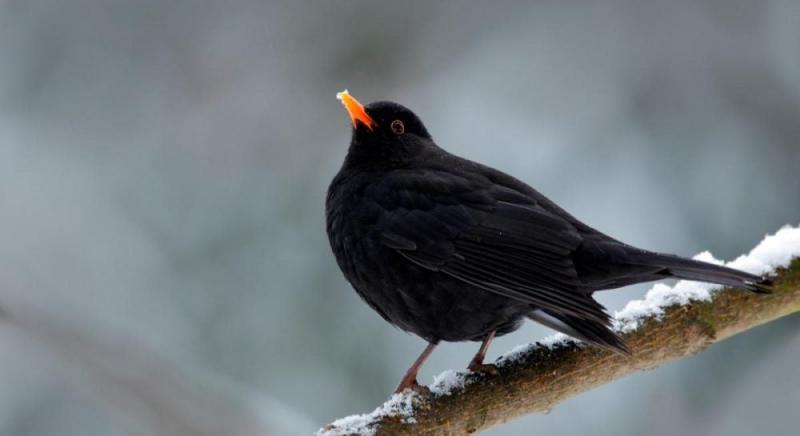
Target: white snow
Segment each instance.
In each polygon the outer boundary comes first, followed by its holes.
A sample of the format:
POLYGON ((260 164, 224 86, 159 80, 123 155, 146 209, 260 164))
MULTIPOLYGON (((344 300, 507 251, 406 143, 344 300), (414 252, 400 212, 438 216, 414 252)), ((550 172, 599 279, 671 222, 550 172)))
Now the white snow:
MULTIPOLYGON (((660 318, 667 307, 686 304, 692 301, 700 301, 709 300, 715 291, 723 287, 718 285, 682 280, 671 286, 656 284, 647 292, 644 299, 631 301, 622 310, 615 312, 613 321, 615 330, 624 333, 637 329, 645 319, 652 317, 660 318)), ((800 256, 800 226, 785 226, 773 235, 768 235, 749 253, 727 263, 714 258, 708 251, 695 255, 695 259, 727 266, 758 275, 770 274, 778 268, 788 266, 791 260, 800 256)), ((401 394, 395 394, 384 404, 369 414, 353 415, 333 422, 334 429, 327 431, 321 429, 317 436, 332 436, 356 434, 361 435, 372 435, 375 431, 374 425, 384 416, 399 416, 405 422, 414 423, 414 400, 417 394, 408 392, 401 394)), ((430 387, 432 393, 437 396, 448 395, 468 385, 472 379, 469 371, 446 370, 434 378, 433 383, 430 387)), ((496 360, 497 365, 503 366, 513 363, 534 347, 546 347, 552 349, 560 345, 565 345, 577 341, 558 332, 535 343, 517 346, 496 360)))
POLYGON ((433 394, 439 396, 444 395, 448 395, 454 391, 454 390, 463 388, 467 384, 467 380, 466 376, 470 374, 470 370, 458 371, 448 369, 433 378, 435 379, 429 388, 433 394))
POLYGON ((375 424, 385 417, 390 416, 400 417, 403 423, 415 423, 414 410, 414 402, 419 395, 415 392, 407 390, 401 393, 392 395, 389 400, 370 413, 353 415, 339 419, 333 422, 331 429, 322 428, 317 432, 317 436, 337 436, 356 435, 371 436, 375 434, 375 424))

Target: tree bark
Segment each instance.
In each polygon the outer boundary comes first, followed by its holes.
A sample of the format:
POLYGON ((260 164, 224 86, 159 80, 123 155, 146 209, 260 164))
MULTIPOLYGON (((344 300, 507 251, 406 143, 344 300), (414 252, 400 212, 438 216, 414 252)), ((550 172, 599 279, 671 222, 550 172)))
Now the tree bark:
MULTIPOLYGON (((454 435, 471 433, 509 421, 515 417, 535 412, 547 412, 559 402, 637 371, 654 368, 673 360, 703 351, 709 345, 773 320, 800 311, 800 259, 795 259, 788 268, 776 270, 773 293, 762 295, 735 289, 725 289, 715 292, 709 301, 694 301, 684 305, 668 307, 660 319, 648 318, 635 330, 623 336, 632 351, 632 355, 622 355, 594 347, 583 346, 570 342, 554 346, 535 345, 508 364, 499 366, 497 375, 469 374, 464 388, 446 395, 419 395, 414 397, 413 420, 398 416, 383 416, 366 426, 378 435, 454 435)), ((321 433, 347 434, 347 429, 329 425, 321 433)))

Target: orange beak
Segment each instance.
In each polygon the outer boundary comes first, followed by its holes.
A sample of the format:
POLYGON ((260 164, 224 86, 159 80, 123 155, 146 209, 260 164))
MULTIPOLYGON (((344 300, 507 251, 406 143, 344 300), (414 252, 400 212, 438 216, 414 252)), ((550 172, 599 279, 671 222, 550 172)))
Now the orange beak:
POLYGON ((337 93, 336 97, 340 100, 347 110, 350 116, 354 128, 357 127, 357 122, 363 123, 369 130, 373 130, 373 127, 376 123, 366 112, 363 105, 350 95, 348 91, 346 90, 337 93))

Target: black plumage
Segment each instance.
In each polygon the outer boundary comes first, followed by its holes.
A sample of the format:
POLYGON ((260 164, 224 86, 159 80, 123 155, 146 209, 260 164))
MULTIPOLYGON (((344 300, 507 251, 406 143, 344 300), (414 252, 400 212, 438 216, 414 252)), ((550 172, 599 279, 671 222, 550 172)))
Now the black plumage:
POLYGON ((484 341, 470 368, 492 370, 481 362, 492 337, 516 330, 526 317, 585 341, 620 352, 629 352, 621 338, 610 329, 610 317, 592 295, 594 291, 672 277, 711 282, 764 292, 768 289, 762 278, 736 270, 689 259, 647 251, 622 243, 584 224, 528 185, 498 170, 455 156, 437 146, 418 117, 404 106, 389 102, 377 102, 364 107, 345 92, 340 95, 353 120, 352 140, 345 162, 329 187, 326 206, 327 230, 333 252, 343 273, 361 297, 387 321, 424 339, 431 344, 407 373, 397 390, 416 386, 416 371, 438 341, 484 341))

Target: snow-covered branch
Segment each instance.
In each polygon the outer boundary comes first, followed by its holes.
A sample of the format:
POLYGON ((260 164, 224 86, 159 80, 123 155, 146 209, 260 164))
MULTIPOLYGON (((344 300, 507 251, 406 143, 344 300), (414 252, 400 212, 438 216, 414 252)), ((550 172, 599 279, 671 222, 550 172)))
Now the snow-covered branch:
MULTIPOLYGON (((657 367, 666 362, 699 352, 711 344, 775 319, 800 311, 800 227, 784 227, 775 234, 768 236, 751 251, 726 265, 757 274, 775 275, 774 293, 762 295, 697 282, 681 281, 672 287, 661 284, 655 285, 642 300, 633 301, 615 315, 615 326, 623 335, 633 352, 629 357, 593 347, 587 347, 559 333, 536 343, 517 347, 499 358, 497 375, 479 375, 464 371, 447 371, 434 378, 429 397, 413 393, 396 394, 371 413, 342 418, 320 430, 319 436, 362 434, 459 434, 475 432, 531 412, 545 412, 561 401, 634 372, 657 367)), ((721 263, 706 252, 698 255, 699 259, 721 263)))

